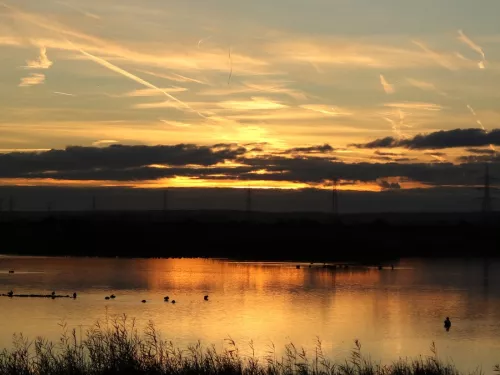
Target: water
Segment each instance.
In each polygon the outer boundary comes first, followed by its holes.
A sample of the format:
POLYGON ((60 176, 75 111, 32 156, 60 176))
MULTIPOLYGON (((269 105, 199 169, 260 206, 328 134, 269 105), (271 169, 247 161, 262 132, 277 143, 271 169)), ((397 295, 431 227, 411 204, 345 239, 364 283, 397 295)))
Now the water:
POLYGON ((406 356, 430 355, 431 342, 436 342, 439 358, 451 360, 462 370, 473 370, 480 366, 489 374, 493 365, 500 362, 500 262, 478 259, 456 260, 406 260, 395 264, 395 269, 353 268, 333 271, 324 269, 319 265, 296 267, 296 263, 246 263, 212 260, 188 259, 165 260, 123 259, 11 257, 0 257, 0 292, 35 293, 79 294, 77 299, 0 298, 0 347, 11 346, 13 333, 21 333, 31 338, 41 335, 51 339, 58 339, 61 332, 60 322, 81 333, 97 320, 122 314, 136 318, 140 327, 153 320, 164 337, 183 347, 200 340, 205 344, 215 344, 219 349, 228 344, 223 340, 231 336, 243 351, 248 350, 248 342, 253 340, 257 355, 265 355, 273 343, 279 353, 287 343, 292 342, 313 354, 317 338, 321 340, 325 354, 333 359, 343 360, 352 348, 354 339, 361 340, 363 354, 385 362, 406 356), (449 315, 453 324, 449 333, 443 329, 443 319, 449 315), (174 305, 162 302, 165 294, 178 302, 174 305), (104 296, 115 293, 116 300, 105 301, 104 296), (208 303, 202 299, 205 293, 210 296, 208 303), (15 274, 9 274, 8 269, 15 269, 15 274))

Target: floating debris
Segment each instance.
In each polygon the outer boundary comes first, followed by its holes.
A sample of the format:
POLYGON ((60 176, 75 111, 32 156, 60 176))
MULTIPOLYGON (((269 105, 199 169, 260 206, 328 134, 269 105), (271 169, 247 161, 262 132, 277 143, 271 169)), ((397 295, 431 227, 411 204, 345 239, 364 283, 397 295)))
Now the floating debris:
POLYGON ((50 295, 36 294, 14 294, 8 293, 6 294, 1 294, 0 296, 5 297, 9 297, 14 298, 12 297, 17 297, 28 298, 26 297, 35 298, 53 298, 51 299, 60 298, 77 298, 69 295, 56 295, 48 294, 50 295))

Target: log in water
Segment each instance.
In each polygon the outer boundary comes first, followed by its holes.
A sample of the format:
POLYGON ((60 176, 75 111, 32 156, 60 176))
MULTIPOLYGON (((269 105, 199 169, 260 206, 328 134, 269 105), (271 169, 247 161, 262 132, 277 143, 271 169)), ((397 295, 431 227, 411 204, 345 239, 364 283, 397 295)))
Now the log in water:
POLYGON ((50 295, 34 294, 11 294, 13 295, 7 294, 1 294, 0 296, 5 297, 11 297, 11 298, 15 297, 34 298, 54 298, 52 299, 59 298, 74 298, 73 296, 67 295, 56 295, 48 294, 50 295))

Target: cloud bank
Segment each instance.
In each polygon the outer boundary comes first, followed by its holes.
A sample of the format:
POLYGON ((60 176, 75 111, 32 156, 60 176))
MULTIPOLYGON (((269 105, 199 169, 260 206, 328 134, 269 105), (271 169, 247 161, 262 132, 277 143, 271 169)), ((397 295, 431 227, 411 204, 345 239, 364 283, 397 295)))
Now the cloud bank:
POLYGON ((440 131, 427 134, 420 134, 408 139, 397 139, 393 137, 388 137, 380 138, 370 142, 362 144, 354 144, 355 147, 371 149, 376 148, 398 148, 398 147, 410 149, 439 149, 465 147, 477 147, 493 145, 500 145, 500 129, 494 129, 490 131, 486 131, 482 129, 473 128, 467 129, 456 129, 444 131, 440 131))
MULTIPOLYGON (((0 154, 0 179, 35 179, 48 178, 58 180, 91 181, 147 181, 178 177, 211 180, 215 182, 224 180, 239 181, 260 181, 301 183, 313 187, 330 185, 333 178, 339 179, 343 184, 366 183, 373 183, 384 189, 402 189, 403 183, 413 182, 430 186, 474 186, 481 182, 480 178, 484 170, 481 160, 463 158, 464 164, 440 163, 402 163, 398 162, 380 163, 346 163, 331 155, 333 148, 329 144, 289 149, 277 152, 263 152, 255 157, 255 144, 240 145, 236 144, 217 144, 210 146, 187 144, 148 146, 134 146, 100 143, 98 147, 70 146, 64 149, 35 152, 15 152, 0 154)), ((500 163, 491 166, 492 174, 500 172, 500 163)), ((478 155, 491 158, 495 155, 478 155)), ((409 162, 410 158, 399 158, 409 162)))

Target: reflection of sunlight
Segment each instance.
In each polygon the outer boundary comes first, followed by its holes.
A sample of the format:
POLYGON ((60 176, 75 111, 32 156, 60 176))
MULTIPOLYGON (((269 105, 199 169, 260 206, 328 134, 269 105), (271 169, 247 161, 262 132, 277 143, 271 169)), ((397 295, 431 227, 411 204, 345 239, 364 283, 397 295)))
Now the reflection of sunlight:
MULTIPOLYGON (((164 178, 156 180, 132 181, 88 180, 70 180, 46 178, 35 178, 31 179, 21 178, 0 178, 0 184, 7 186, 45 186, 78 187, 126 187, 159 189, 167 187, 176 188, 244 188, 267 189, 282 189, 297 190, 311 188, 323 190, 329 190, 333 187, 328 183, 312 183, 288 181, 268 180, 242 180, 226 178, 227 176, 223 174, 214 174, 206 177, 212 178, 204 178, 177 176, 170 178, 164 178)), ((355 191, 378 192, 383 190, 378 182, 345 181, 341 180, 337 188, 341 191, 355 191)), ((425 188, 433 187, 419 182, 396 178, 383 179, 384 180, 391 180, 391 182, 398 182, 402 189, 425 188)), ((262 169, 249 174, 268 175, 272 173, 262 169)), ((170 168, 160 165, 154 165, 153 168, 170 168)), ((241 165, 233 165, 236 167, 241 165)))
MULTIPOLYGON (((284 181, 235 180, 225 179, 216 179, 212 180, 200 178, 182 177, 178 176, 173 178, 147 182, 142 182, 136 185, 136 187, 143 188, 163 188, 167 187, 178 188, 188 187, 207 188, 247 188, 249 187, 263 189, 303 189, 309 187, 307 183, 303 183, 284 181)), ((225 177, 223 175, 219 177, 225 177)))

